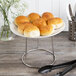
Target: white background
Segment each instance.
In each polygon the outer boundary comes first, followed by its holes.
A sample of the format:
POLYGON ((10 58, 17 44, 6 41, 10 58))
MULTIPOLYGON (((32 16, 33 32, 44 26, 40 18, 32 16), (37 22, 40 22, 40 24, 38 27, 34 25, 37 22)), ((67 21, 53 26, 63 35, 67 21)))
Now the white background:
MULTIPOLYGON (((65 29, 66 32, 68 29, 68 21, 67 17, 66 8, 69 3, 72 4, 72 8, 75 4, 75 0, 25 0, 27 5, 28 5, 28 7, 26 11, 26 14, 28 14, 32 12, 36 12, 40 14, 42 14, 42 13, 47 11, 53 13, 54 15, 63 19, 65 23, 66 28, 65 29)), ((0 25, 2 21, 0 20, 1 21, 0 23, 0 25)))

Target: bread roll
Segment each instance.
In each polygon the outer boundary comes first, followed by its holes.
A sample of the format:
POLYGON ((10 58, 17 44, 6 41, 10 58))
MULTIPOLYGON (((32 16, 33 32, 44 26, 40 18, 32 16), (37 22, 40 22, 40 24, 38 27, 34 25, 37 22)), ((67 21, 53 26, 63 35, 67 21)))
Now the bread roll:
POLYGON ((60 18, 53 18, 51 19, 50 19, 47 21, 48 25, 52 25, 56 28, 54 29, 57 29, 63 26, 63 20, 60 18))
POLYGON ((54 31, 53 26, 47 25, 48 26, 43 26, 39 27, 40 31, 40 35, 42 36, 46 36, 52 34, 54 31))
POLYGON ((25 16, 18 16, 17 18, 16 16, 14 23, 18 26, 23 23, 28 22, 29 22, 29 19, 25 16))
POLYGON ((29 22, 25 22, 27 23, 20 24, 18 27, 18 31, 20 34, 24 34, 24 29, 28 26, 33 26, 33 24, 29 22))
POLYGON ((35 20, 34 19, 33 24, 38 27, 41 26, 46 26, 47 25, 45 20, 42 18, 40 18, 35 20))
POLYGON ((34 26, 27 26, 24 31, 24 36, 27 37, 33 37, 31 38, 35 37, 39 37, 40 35, 40 33, 39 28, 33 25, 34 26))
POLYGON ((53 14, 49 12, 46 12, 42 14, 42 18, 46 21, 49 19, 54 18, 54 15, 53 14))
POLYGON ((29 20, 32 22, 35 20, 40 18, 40 15, 36 13, 32 13, 28 15, 29 20))

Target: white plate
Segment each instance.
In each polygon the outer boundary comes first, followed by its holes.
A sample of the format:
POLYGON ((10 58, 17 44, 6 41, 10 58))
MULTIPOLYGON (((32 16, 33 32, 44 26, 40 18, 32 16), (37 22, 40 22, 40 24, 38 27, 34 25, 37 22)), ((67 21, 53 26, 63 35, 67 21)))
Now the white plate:
MULTIPOLYGON (((47 37, 50 37, 58 34, 63 31, 65 27, 65 24, 60 28, 54 31, 55 32, 47 36, 39 36, 39 37, 37 37, 37 38, 47 38, 47 37)), ((16 25, 12 22, 12 24, 10 24, 11 26, 10 27, 11 30, 14 34, 18 35, 18 36, 25 37, 25 38, 32 38, 32 37, 26 37, 18 32, 16 25)), ((36 37, 35 38, 36 38, 36 37)))

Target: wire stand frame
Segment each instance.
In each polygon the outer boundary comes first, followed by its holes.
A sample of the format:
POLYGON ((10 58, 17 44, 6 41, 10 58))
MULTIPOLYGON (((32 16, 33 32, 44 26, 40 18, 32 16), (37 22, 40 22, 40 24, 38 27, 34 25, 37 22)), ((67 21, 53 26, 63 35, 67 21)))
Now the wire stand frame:
POLYGON ((52 49, 52 51, 49 51, 45 49, 40 49, 39 46, 39 39, 37 39, 37 48, 36 49, 32 49, 28 51, 27 48, 27 37, 26 39, 26 43, 25 41, 26 45, 26 49, 23 55, 22 56, 22 63, 28 67, 33 68, 41 68, 38 66, 34 66, 27 63, 26 60, 24 60, 28 57, 27 56, 30 52, 34 52, 35 51, 36 53, 37 50, 44 51, 50 54, 51 56, 52 54, 53 59, 51 63, 49 64, 52 65, 53 65, 55 61, 55 55, 54 50, 53 37, 51 37, 52 49), (25 56, 25 59, 24 58, 25 56))

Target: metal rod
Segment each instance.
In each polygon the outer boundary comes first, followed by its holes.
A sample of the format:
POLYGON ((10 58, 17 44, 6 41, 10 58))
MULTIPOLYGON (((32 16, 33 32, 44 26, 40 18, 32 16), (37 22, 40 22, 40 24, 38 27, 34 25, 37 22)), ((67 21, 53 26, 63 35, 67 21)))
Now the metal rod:
POLYGON ((27 37, 25 40, 25 52, 27 55, 27 37))
POLYGON ((54 44, 53 37, 51 37, 52 47, 52 51, 55 56, 54 48, 54 44))
POLYGON ((54 45, 53 37, 51 37, 52 46, 51 44, 52 48, 52 52, 54 56, 54 60, 53 64, 54 64, 56 59, 55 56, 54 45))

